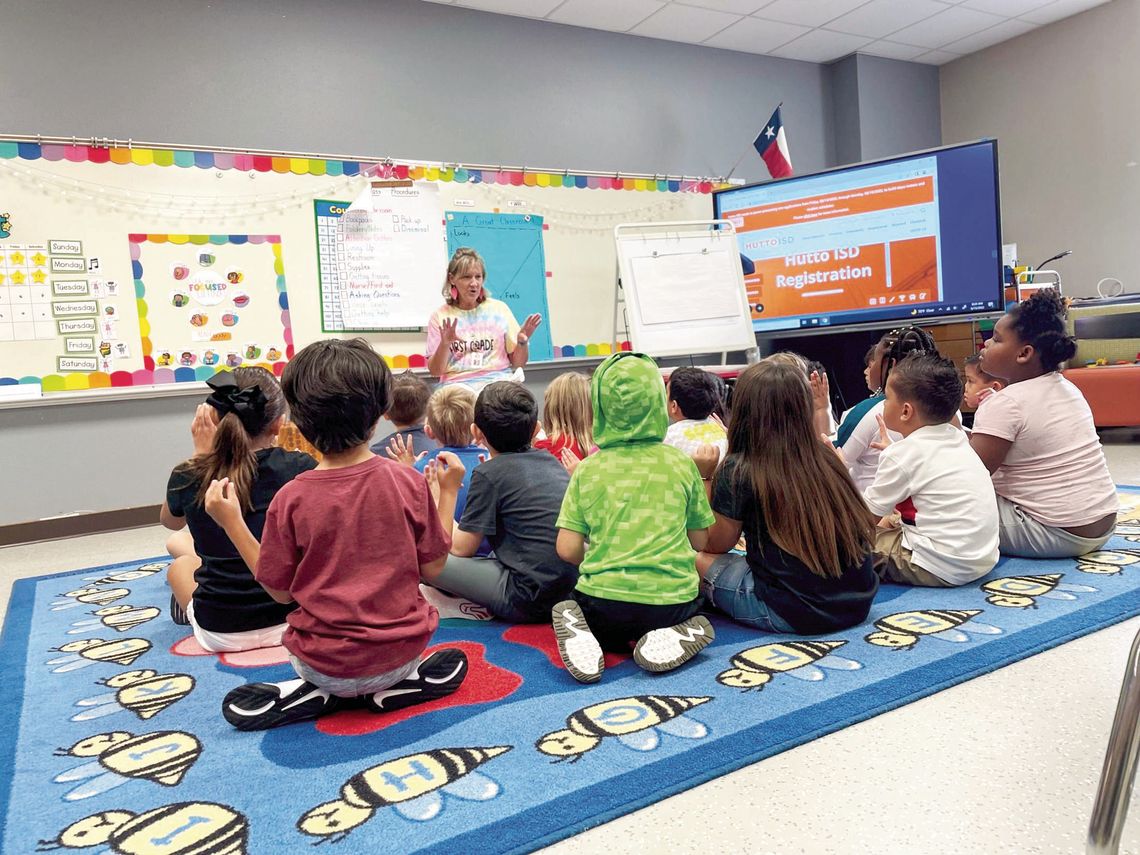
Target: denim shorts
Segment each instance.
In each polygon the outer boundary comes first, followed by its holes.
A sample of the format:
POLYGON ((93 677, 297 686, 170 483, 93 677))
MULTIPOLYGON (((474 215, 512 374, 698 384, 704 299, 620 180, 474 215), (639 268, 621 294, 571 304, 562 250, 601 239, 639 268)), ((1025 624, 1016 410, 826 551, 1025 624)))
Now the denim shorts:
POLYGON ((726 614, 739 623, 764 631, 778 633, 795 633, 794 629, 768 606, 756 593, 754 577, 745 557, 735 553, 728 553, 719 556, 714 560, 702 582, 702 591, 709 602, 718 610, 726 614))

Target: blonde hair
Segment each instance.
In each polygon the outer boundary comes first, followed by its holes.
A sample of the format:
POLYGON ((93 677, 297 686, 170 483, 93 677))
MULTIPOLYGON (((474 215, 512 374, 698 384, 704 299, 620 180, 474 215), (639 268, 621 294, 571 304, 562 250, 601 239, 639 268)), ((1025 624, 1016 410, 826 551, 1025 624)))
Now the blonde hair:
POLYGON ((805 376, 810 374, 808 363, 803 357, 796 353, 791 351, 780 351, 766 357, 763 361, 775 364, 785 365, 797 368, 803 372, 805 376))
POLYGON ((545 428, 551 440, 559 436, 566 436, 575 442, 583 454, 587 454, 592 446, 592 410, 589 392, 589 380, 585 375, 575 372, 559 374, 548 386, 544 395, 544 410, 545 428))
POLYGON ((471 444, 471 426, 474 420, 474 407, 477 396, 468 388, 461 385, 449 385, 438 388, 428 400, 426 420, 437 440, 443 445, 461 447, 471 444))
POLYGON ((480 304, 487 299, 488 293, 486 287, 486 266, 484 261, 477 251, 470 247, 459 247, 454 252, 449 262, 443 284, 442 293, 448 305, 456 305, 458 298, 452 295, 452 287, 450 281, 452 277, 466 275, 476 264, 484 272, 484 282, 482 290, 476 304, 480 304))

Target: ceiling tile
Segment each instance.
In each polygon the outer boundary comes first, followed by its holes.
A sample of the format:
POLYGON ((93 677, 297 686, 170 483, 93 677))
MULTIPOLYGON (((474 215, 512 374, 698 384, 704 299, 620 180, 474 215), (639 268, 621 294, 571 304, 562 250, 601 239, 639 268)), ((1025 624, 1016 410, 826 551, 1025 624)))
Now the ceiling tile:
POLYGON ((917 57, 915 61, 927 64, 942 65, 952 61, 958 59, 961 55, 941 50, 933 50, 917 57))
POLYGON ((865 5, 836 19, 828 24, 828 28, 835 31, 876 38, 882 38, 899 29, 922 20, 947 9, 949 5, 933 0, 873 0, 865 5))
POLYGON ((772 55, 781 57, 822 63, 832 61, 855 51, 872 40, 862 37, 820 29, 816 29, 773 51, 772 55))
POLYGON ((776 0, 753 14, 765 19, 809 26, 820 26, 864 4, 868 0, 776 0))
POLYGON ((754 53, 767 53, 784 44, 810 31, 809 27, 770 21, 747 17, 730 26, 702 43, 707 46, 754 53))
POLYGON ((1073 15, 1102 4, 1108 0, 1054 0, 1056 1, 1038 9, 1018 15, 1023 19, 1038 24, 1046 24, 1073 15))
POLYGON ((964 54, 971 53, 1014 38, 1035 28, 1033 24, 1015 19, 1011 19, 997 25, 943 46, 948 51, 964 54))
POLYGON ((578 26, 622 32, 628 30, 662 8, 664 3, 657 0, 623 0, 619 3, 612 0, 568 0, 547 16, 547 20, 578 26))
MULTIPOLYGON (((767 0, 679 0, 680 4, 699 7, 741 15, 747 15, 757 11, 766 4, 767 0)), ((625 0, 611 0, 616 5, 621 5, 625 0)))
POLYGON ((716 33, 739 20, 741 16, 718 11, 676 4, 669 4, 628 32, 632 34, 663 39, 693 43, 701 43, 716 33))
POLYGON ((552 11, 560 4, 561 0, 456 0, 455 5, 496 13, 513 15, 534 18, 543 18, 552 11))
POLYGON ((893 59, 909 61, 913 60, 918 56, 928 51, 927 47, 918 47, 896 43, 884 40, 879 40, 858 49, 861 53, 893 59))
POLYGON ((986 13, 960 7, 951 7, 946 10, 917 23, 891 33, 891 39, 904 43, 936 48, 974 34, 1002 22, 1003 18, 986 13))
POLYGON ((1017 16, 1053 2, 1053 0, 964 0, 959 4, 964 7, 1007 17, 1017 16))

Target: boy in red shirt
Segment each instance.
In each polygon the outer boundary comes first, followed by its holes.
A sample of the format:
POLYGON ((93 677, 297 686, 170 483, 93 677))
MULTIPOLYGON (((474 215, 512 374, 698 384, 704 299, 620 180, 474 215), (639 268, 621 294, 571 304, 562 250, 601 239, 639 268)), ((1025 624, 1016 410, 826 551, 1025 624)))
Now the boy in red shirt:
MULTIPOLYGON (((206 509, 227 532, 268 594, 280 603, 297 602, 282 640, 299 678, 279 683, 253 683, 229 691, 223 702, 223 717, 239 730, 260 730, 315 718, 354 704, 380 713, 440 698, 458 689, 467 673, 467 659, 460 649, 442 649, 421 657, 438 625, 438 613, 419 593, 420 574, 442 570, 450 545, 424 477, 410 468, 372 454, 367 444, 389 403, 390 371, 364 339, 319 341, 304 348, 286 365, 281 384, 293 421, 303 436, 324 455, 319 465, 278 492, 268 510, 260 547, 247 529, 226 478, 213 483, 207 493, 206 509)), ((441 472, 441 491, 457 491, 457 479, 441 472)))

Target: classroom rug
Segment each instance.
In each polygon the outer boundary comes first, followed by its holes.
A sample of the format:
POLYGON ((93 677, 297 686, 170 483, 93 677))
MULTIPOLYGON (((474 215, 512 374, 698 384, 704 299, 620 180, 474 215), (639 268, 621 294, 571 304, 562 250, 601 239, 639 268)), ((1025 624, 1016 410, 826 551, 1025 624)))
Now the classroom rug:
POLYGON ((1140 490, 1121 489, 1125 509, 1115 537, 1102 550, 1079 559, 1050 561, 1004 560, 984 580, 958 590, 883 587, 866 625, 814 638, 764 635, 716 618, 717 641, 687 665, 663 676, 645 673, 626 657, 610 656, 601 682, 581 686, 560 666, 551 629, 456 617, 444 619, 432 644, 462 647, 472 666, 463 688, 448 698, 387 715, 353 711, 264 733, 237 733, 220 718, 220 700, 228 690, 247 681, 287 679, 292 673, 281 648, 217 656, 207 654, 166 616, 165 560, 141 561, 16 582, 5 626, 0 659, 7 684, 3 702, 8 724, 0 732, 0 797, 3 852, 67 851, 119 855, 226 855, 295 852, 329 842, 342 852, 526 852, 804 742, 1140 613, 1140 490))

